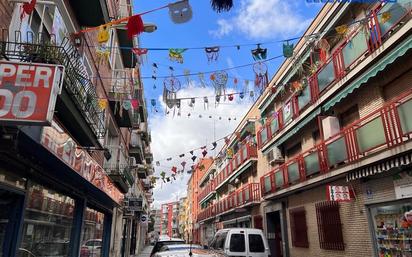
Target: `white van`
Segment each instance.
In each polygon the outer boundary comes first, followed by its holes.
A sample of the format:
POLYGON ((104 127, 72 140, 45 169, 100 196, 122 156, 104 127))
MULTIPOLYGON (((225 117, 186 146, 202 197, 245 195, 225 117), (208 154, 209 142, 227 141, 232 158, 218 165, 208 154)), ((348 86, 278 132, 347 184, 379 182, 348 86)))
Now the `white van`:
POLYGON ((254 257, 270 257, 270 252, 269 247, 266 239, 262 231, 258 229, 244 228, 232 228, 228 229, 223 229, 218 231, 215 235, 210 245, 210 248, 219 251, 223 251, 226 255, 231 256, 254 257))

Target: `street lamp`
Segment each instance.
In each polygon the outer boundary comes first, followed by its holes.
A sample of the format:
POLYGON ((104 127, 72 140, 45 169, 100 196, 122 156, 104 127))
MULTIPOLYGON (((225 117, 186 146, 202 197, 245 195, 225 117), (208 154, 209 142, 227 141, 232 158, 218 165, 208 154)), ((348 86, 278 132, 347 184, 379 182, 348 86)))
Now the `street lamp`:
POLYGON ((144 32, 149 33, 151 33, 157 30, 157 25, 153 23, 145 23, 144 26, 144 32))

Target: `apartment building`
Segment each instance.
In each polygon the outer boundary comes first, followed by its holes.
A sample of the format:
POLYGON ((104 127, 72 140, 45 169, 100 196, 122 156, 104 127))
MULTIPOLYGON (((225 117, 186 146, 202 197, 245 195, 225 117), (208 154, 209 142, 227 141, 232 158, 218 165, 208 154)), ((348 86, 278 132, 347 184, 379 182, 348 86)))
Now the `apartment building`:
POLYGON ((161 208, 162 212, 161 217, 161 235, 166 235, 170 237, 180 238, 179 227, 179 209, 180 203, 181 202, 177 201, 176 202, 172 202, 164 204, 162 204, 161 208))
POLYGON ((2 90, 1 105, 11 109, 3 108, 0 120, 0 193, 2 199, 9 199, 1 202, 1 215, 0 250, 2 256, 20 256, 28 251, 39 256, 49 254, 49 249, 56 249, 56 256, 76 256, 88 254, 96 256, 127 256, 138 253, 144 244, 145 228, 139 221, 141 216, 149 213, 150 196, 146 193, 149 189, 143 180, 152 174, 150 143, 150 134, 147 128, 147 115, 138 63, 129 50, 118 46, 136 46, 137 41, 128 39, 124 26, 111 27, 108 31, 107 49, 111 49, 106 59, 97 53, 97 31, 72 36, 85 27, 93 27, 133 14, 130 0, 110 1, 32 1, 33 10, 23 14, 23 2, 0 0, 0 62, 2 90), (130 108, 123 102, 128 99, 137 99, 139 108, 130 108), (13 88, 20 83, 26 85, 21 89, 13 88), (19 98, 22 106, 14 106, 19 98))
POLYGON ((272 256, 410 256, 410 224, 412 188, 410 184, 411 178, 411 140, 412 86, 411 55, 412 39, 411 2, 402 0, 395 3, 378 2, 325 4, 300 40, 295 44, 293 57, 285 59, 262 95, 253 106, 234 133, 231 142, 221 152, 226 152, 224 160, 218 159, 201 180, 200 213, 198 219, 199 224, 214 224, 215 228, 235 226, 240 227, 261 227, 267 236, 272 256), (242 138, 242 129, 249 119, 255 119, 256 143, 249 141, 256 150, 254 154, 247 154, 246 142, 236 150, 234 142, 242 138), (256 199, 252 183, 258 184, 256 199))

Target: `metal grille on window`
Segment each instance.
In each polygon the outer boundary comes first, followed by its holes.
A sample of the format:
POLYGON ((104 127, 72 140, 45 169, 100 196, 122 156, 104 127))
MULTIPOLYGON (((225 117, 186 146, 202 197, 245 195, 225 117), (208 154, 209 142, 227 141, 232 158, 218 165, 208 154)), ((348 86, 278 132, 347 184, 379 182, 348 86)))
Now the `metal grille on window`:
POLYGON ((317 203, 316 208, 318 228, 320 247, 321 249, 334 250, 344 250, 344 244, 343 240, 341 218, 340 220, 339 203, 337 202, 327 201, 325 202, 317 203))
POLYGON ((302 207, 298 208, 296 208, 289 211, 290 217, 291 230, 292 238, 292 245, 295 247, 299 247, 308 248, 309 246, 307 231, 306 214, 306 210, 302 207))

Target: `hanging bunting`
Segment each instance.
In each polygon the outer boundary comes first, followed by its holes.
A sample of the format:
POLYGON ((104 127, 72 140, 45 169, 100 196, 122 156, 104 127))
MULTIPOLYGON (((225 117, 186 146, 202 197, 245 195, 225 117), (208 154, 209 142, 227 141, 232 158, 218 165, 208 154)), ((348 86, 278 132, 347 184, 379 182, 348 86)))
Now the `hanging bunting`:
POLYGON ((168 161, 172 161, 172 157, 170 157, 166 159, 168 161))
POLYGON ((196 100, 194 99, 196 98, 191 98, 189 103, 189 107, 190 107, 194 108, 196 100))
POLYGON ((160 174, 161 178, 164 183, 166 182, 165 179, 166 174, 163 170, 160 174))
POLYGON ((98 101, 98 105, 101 110, 105 110, 107 106, 108 102, 106 99, 99 99, 98 101))
POLYGON ((228 96, 228 100, 231 101, 235 100, 234 99, 234 95, 233 94, 229 94, 228 96))
POLYGON ((97 40, 99 44, 101 44, 106 43, 109 39, 110 35, 109 34, 109 25, 101 25, 99 28, 99 30, 97 36, 97 40))
POLYGON ((260 92, 262 94, 268 84, 268 78, 267 71, 268 69, 266 64, 262 62, 257 62, 259 63, 254 64, 253 69, 255 73, 255 86, 260 92))
POLYGON ((134 15, 130 17, 129 17, 128 21, 126 25, 127 30, 128 38, 131 39, 135 36, 141 34, 143 31, 144 33, 144 24, 142 19, 140 15, 134 15))
POLYGON ((206 47, 205 50, 208 61, 210 63, 214 61, 217 61, 219 56, 220 48, 216 46, 214 47, 206 47))
POLYGON ((292 42, 290 45, 289 41, 287 41, 283 43, 283 54, 285 58, 289 58, 293 56, 294 45, 292 42))
POLYGON ((189 88, 190 87, 191 87, 190 72, 190 70, 186 69, 184 71, 184 77, 185 75, 186 82, 189 88))
POLYGON ((37 2, 37 0, 32 0, 28 3, 23 3, 22 10, 21 9, 20 19, 23 20, 23 18, 27 15, 31 15, 31 14, 35 8, 35 6, 37 2))
POLYGON ((213 148, 210 150, 215 150, 217 146, 217 142, 213 142, 212 144, 213 148))
POLYGON ((204 88, 208 86, 205 80, 204 73, 200 73, 202 72, 198 73, 198 77, 202 88, 203 87, 204 88))
POLYGON ((171 170, 173 173, 177 173, 177 167, 173 166, 171 170))
POLYGON ((158 161, 156 161, 156 166, 160 166, 160 162, 158 161))
POLYGON ((193 155, 194 153, 193 149, 192 151, 191 149, 190 154, 193 155))
POLYGON ((194 163, 197 157, 196 156, 192 156, 192 158, 191 158, 194 163))
POLYGON ((229 11, 233 6, 233 0, 211 0, 212 8, 215 11, 219 13, 223 11, 229 11))
POLYGON ((207 149, 203 150, 202 154, 204 158, 206 156, 208 152, 205 150, 207 149))
MULTIPOLYGON (((134 53, 139 64, 142 64, 147 62, 147 57, 148 49, 144 48, 132 48, 132 52, 134 53)), ((153 76, 152 77, 153 79, 153 76)))
POLYGON ((108 61, 110 54, 110 49, 104 44, 101 45, 96 47, 96 51, 97 59, 98 59, 97 61, 99 64, 106 60, 107 61, 108 61))
POLYGON ((132 104, 131 104, 130 100, 124 100, 122 104, 122 107, 127 111, 131 109, 132 108, 132 104))
POLYGON ((392 15, 390 11, 385 11, 387 12, 383 12, 381 15, 381 23, 383 24, 389 21, 392 17, 392 15))
POLYGON ((171 177, 174 179, 172 180, 176 180, 176 174, 172 174, 171 177))
POLYGON ((139 103, 137 99, 133 99, 131 100, 130 101, 130 102, 132 106, 133 109, 136 110, 139 108, 139 103))
POLYGON ((182 0, 168 5, 169 11, 169 15, 171 19, 174 23, 179 24, 185 23, 191 20, 193 15, 191 6, 190 5, 188 0, 182 0))
POLYGON ((256 49, 251 50, 252 54, 252 56, 255 61, 266 60, 267 56, 267 48, 264 48, 264 49, 260 47, 260 44, 258 44, 256 49))
POLYGON ((183 55, 183 53, 188 49, 169 49, 169 59, 172 61, 182 64, 184 62, 183 55))
POLYGON ((209 102, 208 97, 205 96, 203 100, 204 100, 204 108, 205 110, 208 109, 209 105, 209 102))
POLYGON ((182 162, 181 163, 182 168, 183 166, 183 172, 185 169, 185 167, 187 163, 184 161, 182 162))
MULTIPOLYGON (((223 95, 226 97, 226 88, 228 77, 228 75, 226 71, 217 71, 212 74, 214 78, 212 81, 214 85, 216 97, 219 96, 219 101, 215 101, 218 102, 220 101, 220 96, 223 95)), ((218 100, 217 98, 216 100, 218 100)))
POLYGON ((179 157, 182 158, 186 155, 184 154, 180 154, 179 157))

